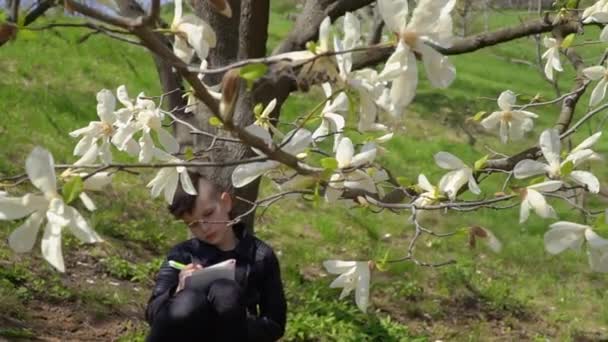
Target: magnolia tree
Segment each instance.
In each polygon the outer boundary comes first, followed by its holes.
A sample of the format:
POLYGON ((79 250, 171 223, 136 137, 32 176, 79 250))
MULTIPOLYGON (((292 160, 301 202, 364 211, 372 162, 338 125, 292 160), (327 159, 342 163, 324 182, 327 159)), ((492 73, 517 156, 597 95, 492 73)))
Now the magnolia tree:
MULTIPOLYGON (((546 198, 567 203, 598 223, 606 217, 602 211, 591 211, 570 196, 571 192, 596 194, 601 191, 597 176, 583 168, 586 163, 603 159, 592 147, 602 136, 598 131, 567 150, 562 144, 587 121, 608 107, 604 99, 608 82, 605 53, 595 64, 585 65, 571 41, 586 26, 608 23, 608 0, 601 0, 587 8, 578 8, 578 1, 558 2, 554 9, 527 23, 460 39, 453 38, 452 15, 456 0, 419 0, 412 9, 407 0, 306 0, 292 30, 271 54, 265 52, 269 12, 269 0, 200 0, 191 2, 192 12, 180 0, 176 0, 174 16, 169 26, 159 18, 160 1, 154 0, 147 11, 131 0, 118 0, 112 8, 93 7, 74 0, 64 0, 64 9, 86 18, 82 26, 126 42, 140 45, 153 54, 164 92, 150 97, 119 84, 115 90, 102 89, 96 94, 98 120, 68 134, 75 138, 74 163, 57 165, 45 147, 36 147, 25 160, 25 174, 7 178, 18 183, 28 179, 39 192, 23 194, 0 192, 0 220, 26 219, 9 237, 9 246, 17 253, 32 251, 42 225, 41 254, 57 271, 65 272, 61 238, 65 228, 86 244, 103 241, 72 203, 80 200, 87 210, 97 209, 89 194, 111 183, 114 173, 137 168, 158 169, 147 185, 153 198, 161 195, 170 204, 180 182, 189 194, 197 194, 186 170, 195 169, 222 186, 232 186, 239 200, 233 222, 244 221, 252 230, 254 210, 295 194, 300 200, 353 201, 359 205, 412 212, 405 229, 414 229, 413 239, 404 247, 404 257, 382 262, 413 262, 422 266, 439 266, 454 262, 425 263, 413 254, 420 235, 430 235, 438 238, 466 232, 471 242, 482 241, 498 253, 502 243, 486 228, 477 225, 444 234, 424 225, 424 216, 437 211, 473 211, 483 208, 505 209, 520 206, 519 223, 525 222, 531 213, 555 221, 559 216, 546 198), (517 103, 516 88, 497 94, 497 102, 472 118, 483 128, 498 135, 504 145, 531 132, 537 118, 535 108, 561 103, 553 127, 543 127, 537 144, 515 155, 483 155, 471 166, 446 151, 435 151, 435 163, 446 172, 437 185, 431 184, 420 169, 417 185, 398 182, 399 170, 389 170, 375 159, 384 142, 393 137, 394 122, 407 121, 408 107, 415 99, 421 67, 433 88, 448 88, 458 74, 448 55, 462 54, 527 36, 543 36, 544 48, 540 67, 548 80, 554 80, 564 63, 571 63, 576 73, 569 92, 546 102, 517 103), (308 91, 319 86, 325 97, 311 112, 300 113, 295 121, 279 125, 282 106, 291 93, 308 91), (257 198, 260 177, 270 178, 278 191, 267 198, 257 198), (505 178, 502 188, 485 188, 482 196, 483 181, 494 172, 505 178), (588 111, 574 116, 580 97, 592 87, 588 111), (132 156, 133 163, 115 163, 112 156, 119 151, 132 156), (478 199, 462 200, 462 195, 469 192, 478 199), (173 133, 162 125, 171 122, 173 133)), ((599 236, 592 226, 574 222, 549 222, 544 240, 547 253, 586 248, 591 270, 608 273, 608 239, 599 236)), ((328 260, 323 263, 328 272, 339 276, 329 286, 343 288, 341 298, 354 290, 357 307, 367 310, 371 272, 378 261, 362 260, 328 260)), ((19 34, 53 3, 42 1, 25 15, 20 13, 18 0, 13 1, 7 22, 0 26, 0 42, 19 34)), ((605 28, 598 40, 608 39, 605 28)), ((64 25, 58 22, 45 27, 64 25)))

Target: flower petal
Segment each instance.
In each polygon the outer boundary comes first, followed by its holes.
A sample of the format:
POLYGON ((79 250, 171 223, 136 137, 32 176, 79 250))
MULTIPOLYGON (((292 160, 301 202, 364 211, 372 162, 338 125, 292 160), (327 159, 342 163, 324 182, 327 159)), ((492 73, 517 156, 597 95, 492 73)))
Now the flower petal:
POLYGON ((544 236, 545 249, 552 254, 558 254, 567 249, 579 250, 584 242, 584 237, 585 231, 591 227, 587 226, 565 221, 560 221, 550 225, 551 230, 547 231, 544 236))
POLYGON ((236 188, 240 188, 250 183, 268 171, 279 166, 281 164, 272 160, 267 161, 251 163, 237 166, 232 174, 232 183, 236 188))
POLYGON ((82 156, 82 157, 75 162, 74 163, 75 166, 89 165, 95 163, 99 154, 99 147, 98 145, 95 141, 90 147, 82 156))
MULTIPOLYGON (((105 187, 112 183, 113 174, 106 172, 98 172, 84 180, 83 184, 83 188, 86 190, 96 191, 100 191, 105 187)), ((87 176, 86 172, 79 175, 83 177, 87 176)))
POLYGON ((159 196, 161 191, 165 188, 171 171, 171 167, 165 167, 167 168, 162 168, 158 171, 156 175, 146 186, 151 188, 151 195, 154 199, 159 196))
POLYGON ((438 166, 444 169, 450 170, 454 170, 464 168, 467 166, 458 158, 452 154, 444 151, 440 151, 434 155, 435 161, 438 166))
POLYGON ((56 177, 54 167, 54 161, 52 155, 46 150, 40 147, 35 147, 26 159, 26 171, 29 178, 33 185, 44 193, 52 193, 56 192, 56 177))
POLYGON ((600 138, 602 134, 602 132, 600 131, 590 136, 584 140, 574 148, 572 150, 570 153, 572 153, 592 147, 600 138))
POLYGON ((586 186, 589 192, 598 194, 600 189, 600 184, 598 178, 590 172, 586 171, 575 170, 571 172, 570 177, 577 183, 581 185, 586 186))
POLYGON ((424 174, 419 174, 418 179, 418 186, 419 186, 424 190, 427 192, 433 192, 434 190, 434 188, 428 180, 424 174))
POLYGON ((144 131, 140 139, 139 138, 140 151, 138 159, 140 163, 148 163, 152 158, 154 154, 154 144, 150 134, 144 131))
POLYGON ((378 0, 377 4, 379 13, 386 24, 389 30, 396 33, 400 32, 406 25, 408 14, 408 0, 378 0))
POLYGON ((605 78, 602 78, 593 90, 590 99, 589 105, 593 107, 600 103, 604 98, 606 93, 606 89, 608 85, 608 83, 605 78))
POLYGON ((307 148, 312 142, 312 133, 305 129, 296 129, 286 133, 284 138, 281 144, 283 150, 288 153, 295 155, 301 152, 307 148))
POLYGON ((358 262, 357 268, 357 272, 358 276, 357 281, 355 292, 355 299, 357 307, 363 312, 367 312, 366 311, 368 304, 369 293, 370 275, 369 267, 367 262, 358 262))
POLYGON ((559 165, 560 161, 561 142, 560 141, 559 132, 555 129, 546 129, 541 133, 540 140, 540 147, 545 158, 550 166, 555 165, 555 164, 559 165))
POLYGON ((120 85, 117 89, 117 93, 116 97, 124 106, 128 108, 132 108, 133 104, 130 98, 129 98, 127 90, 125 85, 120 85))
POLYGON ((91 243, 102 242, 103 240, 90 226, 83 216, 73 207, 67 206, 66 211, 70 218, 70 222, 68 226, 73 235, 80 240, 85 243, 91 243))
POLYGON ((552 192, 556 191, 562 187, 563 183, 564 182, 557 180, 549 180, 551 181, 547 181, 531 185, 526 188, 528 189, 532 189, 536 191, 552 192))
POLYGON ((159 140, 161 144, 165 149, 168 153, 174 154, 179 152, 179 145, 176 139, 168 132, 165 129, 161 128, 157 130, 156 130, 159 140))
POLYGON ((35 243, 40 226, 45 216, 40 212, 34 212, 31 216, 27 218, 25 222, 11 233, 8 239, 8 242, 11 249, 17 253, 22 253, 31 251, 35 243))
POLYGON ((528 220, 530 209, 531 211, 531 206, 529 202, 525 199, 521 202, 520 211, 520 218, 519 220, 520 224, 528 220))
POLYGON ((164 195, 166 203, 171 204, 173 201, 174 196, 177 189, 179 178, 178 171, 174 168, 169 168, 169 175, 168 175, 164 189, 164 195))
POLYGON ((501 120, 503 113, 502 111, 498 111, 492 113, 481 121, 480 124, 487 130, 491 130, 496 129, 501 120))
POLYGON ((528 188, 527 192, 526 201, 528 201, 537 214, 538 215, 543 218, 556 218, 557 216, 552 206, 547 203, 543 195, 536 191, 528 188))
POLYGON ((51 222, 48 222, 45 228, 41 243, 41 251, 44 258, 48 262, 60 272, 65 272, 64 260, 62 255, 61 234, 61 226, 56 225, 51 222))
POLYGON ((548 165, 534 160, 529 159, 525 159, 517 163, 513 170, 515 179, 521 179, 541 174, 548 172, 548 165))
POLYGON ((515 104, 516 102, 516 97, 514 93, 510 90, 506 90, 501 93, 497 101, 499 108, 500 108, 504 111, 510 111, 515 104))
POLYGON ((86 209, 90 211, 94 211, 98 209, 97 208, 93 201, 88 195, 87 193, 83 191, 79 194, 79 198, 82 202, 86 209))
POLYGON ((188 172, 184 171, 185 172, 180 172, 180 177, 181 185, 184 191, 189 194, 192 195, 197 195, 197 191, 193 184, 189 175, 188 172))
POLYGON ((593 80, 598 80, 604 77, 604 76, 606 72, 606 68, 602 66, 594 66, 583 69, 583 73, 588 79, 593 80))
POLYGON ((456 69, 446 56, 443 55, 431 47, 423 43, 421 43, 418 49, 422 55, 422 59, 425 67, 427 77, 433 86, 439 88, 447 88, 454 80, 456 76, 456 69))
POLYGON ((367 164, 372 163, 376 157, 377 151, 376 145, 372 142, 367 142, 361 149, 360 153, 353 156, 350 162, 350 167, 356 167, 367 164))
POLYGON ((341 139, 338 145, 336 152, 336 158, 338 162, 338 168, 344 168, 349 167, 354 154, 354 147, 350 138, 346 137, 341 139))
POLYGON ((0 220, 13 220, 22 218, 29 215, 37 209, 31 207, 24 204, 23 197, 12 197, 0 196, 0 220))
POLYGON ((98 92, 96 97, 98 102, 97 107, 97 113, 100 119, 104 122, 108 124, 112 124, 116 121, 116 117, 113 113, 115 109, 116 105, 116 100, 112 92, 106 89, 102 89, 102 90, 98 92))
POLYGON ((470 169, 458 169, 447 173, 441 178, 438 186, 441 191, 447 194, 449 198, 453 201, 456 197, 460 188, 469 181, 470 169))
POLYGON ((353 268, 356 266, 356 262, 354 261, 330 260, 328 260, 323 262, 323 265, 327 271, 328 272, 332 274, 340 274, 344 273, 353 268))
POLYGON ((416 60, 414 54, 410 52, 408 52, 404 71, 395 79, 393 80, 390 91, 390 96, 392 104, 397 108, 405 108, 412 102, 415 96, 418 82, 418 77, 416 60))
POLYGON ((344 182, 344 187, 351 189, 357 189, 365 191, 371 193, 378 193, 374 182, 370 175, 365 172, 361 170, 355 170, 354 172, 350 173, 346 176, 346 180, 344 182))

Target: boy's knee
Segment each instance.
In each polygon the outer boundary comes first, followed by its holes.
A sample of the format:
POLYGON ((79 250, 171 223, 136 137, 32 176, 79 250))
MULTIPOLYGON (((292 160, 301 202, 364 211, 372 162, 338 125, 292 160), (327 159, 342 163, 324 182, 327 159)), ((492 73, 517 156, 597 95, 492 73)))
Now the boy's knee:
POLYGON ((202 300, 205 300, 204 295, 197 291, 189 289, 184 289, 170 302, 168 310, 169 315, 169 319, 174 322, 182 322, 186 321, 190 319, 196 315, 198 310, 201 309, 202 300))
POLYGON ((208 298, 213 305, 217 313, 221 316, 228 316, 240 314, 240 312, 244 310, 241 297, 241 289, 235 280, 222 279, 218 279, 211 284, 209 288, 208 298))

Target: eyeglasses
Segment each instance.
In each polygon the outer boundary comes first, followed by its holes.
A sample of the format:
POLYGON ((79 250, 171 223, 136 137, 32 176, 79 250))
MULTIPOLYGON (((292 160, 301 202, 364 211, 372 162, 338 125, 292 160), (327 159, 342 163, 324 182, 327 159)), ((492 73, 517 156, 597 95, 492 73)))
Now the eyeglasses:
POLYGON ((196 220, 189 223, 188 222, 188 227, 193 228, 198 225, 201 224, 215 224, 224 223, 227 225, 232 225, 236 222, 232 222, 235 220, 196 220))

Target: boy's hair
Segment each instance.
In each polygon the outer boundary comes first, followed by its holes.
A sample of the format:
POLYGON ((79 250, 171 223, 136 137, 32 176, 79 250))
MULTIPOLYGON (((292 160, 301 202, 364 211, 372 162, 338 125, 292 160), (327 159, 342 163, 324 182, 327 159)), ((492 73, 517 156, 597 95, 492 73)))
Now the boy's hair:
MULTIPOLYGON (((187 213, 191 213, 195 205, 196 201, 198 195, 192 195, 185 192, 182 186, 181 179, 180 177, 172 203, 168 207, 168 209, 175 218, 180 218, 187 213)), ((189 171, 188 174, 194 187, 198 191, 200 191, 199 181, 207 181, 207 179, 198 173, 189 171)), ((231 189, 223 189, 213 182, 209 182, 212 187, 215 196, 219 196, 223 192, 231 193, 231 189)))
MULTIPOLYGON (((192 195, 185 192, 180 179, 174 196, 172 202, 168 207, 168 209, 173 216, 177 218, 181 218, 185 214, 191 212, 194 206, 196 201, 197 195, 192 195)), ((188 176, 189 176, 194 187, 198 193, 199 181, 202 176, 198 173, 188 171, 188 176)))

